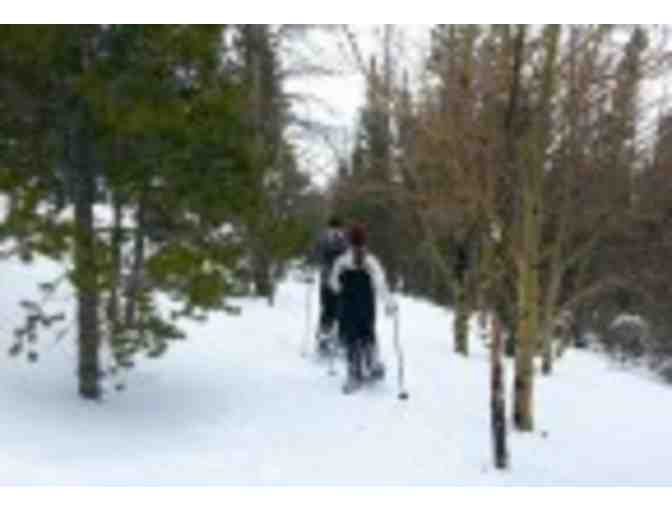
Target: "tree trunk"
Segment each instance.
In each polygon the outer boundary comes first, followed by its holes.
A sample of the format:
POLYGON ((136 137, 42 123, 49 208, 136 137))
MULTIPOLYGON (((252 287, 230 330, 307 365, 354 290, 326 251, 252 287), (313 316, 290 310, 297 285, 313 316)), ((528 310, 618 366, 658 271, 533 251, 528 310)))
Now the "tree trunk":
MULTIPOLYGON (((245 62, 248 84, 250 91, 248 108, 250 116, 249 121, 253 134, 253 149, 252 160, 260 179, 258 184, 262 202, 270 200, 263 180, 274 161, 277 165, 280 154, 279 131, 277 127, 279 119, 271 104, 273 99, 266 96, 265 81, 275 79, 266 74, 269 55, 263 51, 269 44, 269 30, 267 25, 250 24, 244 26, 245 62)), ((271 270, 271 258, 266 241, 271 231, 272 219, 261 213, 251 221, 251 232, 250 253, 252 265, 252 274, 256 295, 268 299, 269 305, 273 306, 275 287, 271 270)))
POLYGON ((458 276, 455 281, 454 287, 455 297, 455 306, 454 335, 455 341, 454 348, 456 353, 468 356, 469 314, 466 285, 464 276, 458 276))
POLYGON ((457 248, 457 258, 454 269, 453 281, 455 308, 454 335, 455 345, 455 352, 468 357, 468 345, 470 306, 469 298, 468 294, 469 290, 469 269, 470 259, 466 243, 463 241, 458 243, 457 248))
MULTIPOLYGON (((514 399, 514 423, 519 430, 532 430, 533 350, 530 332, 531 294, 531 255, 528 250, 532 243, 532 205, 528 172, 521 172, 522 195, 521 220, 523 230, 521 235, 522 247, 516 261, 517 271, 517 312, 515 332, 516 339, 515 352, 514 399)), ((512 175, 519 171, 523 161, 519 153, 519 141, 520 135, 516 122, 518 114, 521 92, 521 78, 527 32, 527 25, 519 25, 512 49, 512 70, 511 83, 505 122, 505 126, 507 161, 512 175)))
MULTIPOLYGON (((514 420, 517 428, 522 431, 533 431, 533 412, 534 360, 540 337, 539 323, 540 279, 539 271, 540 253, 540 232, 541 224, 540 217, 542 188, 540 172, 533 155, 529 160, 525 158, 522 162, 525 177, 523 193, 523 245, 522 254, 519 264, 519 321, 516 356, 515 395, 516 393, 514 420)), ((539 149, 531 148, 531 152, 534 153, 539 149)))
POLYGON ((514 385, 514 423, 520 431, 533 431, 533 395, 534 357, 536 338, 536 318, 537 310, 535 298, 533 280, 534 274, 530 267, 530 261, 525 258, 520 265, 519 276, 519 308, 514 385))
POLYGON ((542 335, 542 366, 541 371, 543 376, 550 376, 553 371, 554 352, 553 351, 553 337, 551 333, 551 328, 544 328, 542 335))
POLYGON ((99 375, 99 361, 100 329, 98 312, 99 302, 98 274, 95 250, 95 238, 93 209, 95 197, 95 175, 92 166, 91 147, 82 127, 78 125, 73 141, 74 164, 73 169, 75 213, 75 225, 76 231, 74 256, 75 268, 75 286, 77 290, 78 320, 78 364, 79 394, 86 399, 96 399, 100 398, 99 375))
POLYGON ((121 259, 123 235, 121 222, 122 210, 121 204, 116 194, 113 197, 113 223, 111 239, 112 261, 112 281, 108 306, 108 318, 113 325, 119 325, 119 286, 121 275, 121 259))
MULTIPOLYGON (((522 220, 523 225, 521 259, 519 265, 520 291, 520 327, 519 342, 516 361, 516 395, 514 419, 517 427, 523 431, 532 431, 534 427, 533 414, 534 357, 540 337, 540 316, 539 312, 540 292, 540 257, 544 170, 546 163, 546 152, 550 139, 551 108, 555 85, 555 63, 560 35, 560 25, 547 25, 544 30, 544 42, 545 56, 540 105, 536 114, 536 124, 530 132, 522 157, 518 159, 523 176, 522 189, 522 220)), ((516 58, 520 58, 519 52, 523 49, 519 46, 516 58)))
POLYGON ((110 333, 109 340, 112 351, 115 352, 115 343, 121 329, 120 310, 120 301, 119 290, 121 279, 122 255, 123 236, 122 227, 122 206, 118 194, 114 193, 112 198, 113 202, 114 220, 111 239, 112 261, 112 269, 110 295, 107 310, 107 316, 110 326, 110 333))
MULTIPOLYGON (((74 247, 74 276, 73 281, 77 294, 78 350, 78 380, 80 397, 87 399, 98 399, 101 394, 99 382, 100 376, 99 349, 100 345, 100 324, 99 314, 100 292, 99 272, 96 257, 96 235, 94 227, 94 206, 96 195, 95 140, 91 128, 93 123, 89 113, 87 104, 80 98, 73 96, 69 131, 66 135, 66 161, 69 167, 74 199, 75 232, 74 247)), ((85 70, 89 67, 90 57, 89 41, 82 39, 81 44, 81 67, 85 70)))
POLYGON ((509 454, 507 444, 507 439, 505 389, 503 358, 503 350, 504 346, 502 326, 498 318, 493 315, 492 322, 491 367, 491 423, 493 436, 494 458, 496 468, 501 469, 505 469, 509 467, 509 454))
MULTIPOLYGON (((553 348, 553 334, 560 289, 564 274, 564 270, 558 257, 552 257, 553 263, 551 267, 551 275, 550 282, 544 305, 543 323, 541 328, 543 337, 542 340, 543 349, 542 356, 542 375, 551 375, 553 370, 554 355, 553 348)), ((558 251, 559 256, 559 247, 557 247, 558 251)))
POLYGON ((125 319, 126 327, 132 329, 136 327, 137 317, 137 303, 141 287, 143 283, 143 268, 145 256, 145 226, 146 190, 142 190, 136 213, 136 227, 134 235, 133 248, 133 259, 131 273, 128 288, 125 315, 125 319))
POLYGON ((505 350, 505 356, 511 358, 515 358, 516 354, 516 344, 517 346, 516 330, 513 328, 507 328, 508 333, 506 338, 504 352, 505 350))
POLYGON ((255 248, 253 256, 254 260, 253 265, 253 277, 256 293, 257 296, 266 298, 269 302, 270 307, 274 305, 274 284, 272 272, 270 265, 270 261, 261 248, 255 248))

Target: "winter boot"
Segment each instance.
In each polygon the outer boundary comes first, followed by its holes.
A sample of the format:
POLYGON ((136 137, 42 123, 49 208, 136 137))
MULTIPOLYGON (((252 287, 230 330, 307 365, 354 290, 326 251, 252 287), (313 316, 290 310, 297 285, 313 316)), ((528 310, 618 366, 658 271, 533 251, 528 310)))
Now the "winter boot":
POLYGON ((385 367, 383 363, 379 361, 375 361, 370 368, 370 376, 372 380, 380 380, 384 379, 385 375, 385 367))
POLYGON ((336 327, 330 328, 320 328, 316 336, 318 345, 317 350, 320 357, 326 357, 330 356, 335 345, 335 343, 333 338, 336 333, 336 327))
POLYGON ((356 378, 348 376, 345 382, 342 387, 342 391, 346 396, 356 391, 361 387, 362 383, 361 379, 356 378))
POLYGON ((365 365, 367 373, 369 379, 374 380, 379 380, 384 378, 385 374, 385 365, 380 361, 377 346, 376 344, 372 342, 367 345, 365 349, 365 365))
POLYGON ((361 387, 363 380, 361 366, 361 358, 358 356, 351 356, 348 363, 348 374, 345 382, 342 388, 343 393, 347 395, 352 393, 361 387))

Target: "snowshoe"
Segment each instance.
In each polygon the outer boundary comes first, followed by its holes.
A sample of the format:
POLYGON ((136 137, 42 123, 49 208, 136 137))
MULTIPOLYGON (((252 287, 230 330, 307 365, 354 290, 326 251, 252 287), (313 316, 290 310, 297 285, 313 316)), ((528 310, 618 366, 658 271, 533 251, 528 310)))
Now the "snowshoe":
POLYGON ((317 352, 320 357, 326 357, 330 356, 331 352, 331 348, 330 343, 331 343, 328 337, 318 339, 318 347, 317 352))
POLYGON ((356 378, 352 377, 348 377, 342 388, 343 394, 347 395, 351 394, 359 389, 362 385, 361 379, 356 378))
POLYGON ((352 393, 360 388, 363 384, 364 380, 362 372, 361 367, 356 364, 349 363, 348 366, 347 377, 345 382, 342 388, 343 393, 347 395, 352 393))
POLYGON ((318 331, 316 335, 317 345, 317 354, 321 357, 328 357, 332 354, 333 342, 333 338, 332 340, 333 333, 328 331, 318 331))
POLYGON ((385 366, 379 362, 375 362, 369 369, 369 379, 373 381, 378 381, 384 379, 385 375, 385 366))
POLYGON ((366 375, 368 381, 377 381, 383 379, 385 376, 385 365, 380 360, 376 345, 372 345, 364 349, 364 372, 366 375))
POLYGON ((341 341, 336 330, 328 333, 318 333, 317 338, 317 352, 319 357, 324 359, 341 356, 343 350, 341 341))

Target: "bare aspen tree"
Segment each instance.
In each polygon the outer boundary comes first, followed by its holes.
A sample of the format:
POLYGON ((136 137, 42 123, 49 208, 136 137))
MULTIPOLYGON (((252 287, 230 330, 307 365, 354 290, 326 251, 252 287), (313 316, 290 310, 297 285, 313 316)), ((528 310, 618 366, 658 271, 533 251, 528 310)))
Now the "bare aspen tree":
POLYGON ((504 343, 502 326, 496 315, 493 315, 491 322, 492 331, 491 346, 491 359, 490 363, 491 371, 491 422, 493 437, 494 458, 495 466, 499 469, 505 469, 509 467, 509 453, 507 441, 506 396, 505 379, 503 359, 504 343))
MULTIPOLYGON (((481 312, 497 310, 497 319, 507 343, 515 348, 515 371, 513 391, 513 421, 518 431, 534 430, 534 362, 541 357, 542 374, 551 375, 556 355, 552 330, 562 321, 562 334, 567 335, 569 318, 587 303, 633 284, 629 275, 600 265, 602 247, 622 238, 623 225, 630 225, 638 203, 633 176, 645 166, 644 150, 640 147, 638 93, 643 77, 662 62, 647 58, 647 35, 653 28, 600 25, 502 25, 480 26, 440 25, 433 30, 426 68, 415 88, 410 122, 414 135, 393 161, 401 166, 401 184, 390 188, 413 216, 432 278, 447 287, 455 311, 454 350, 467 355, 468 319, 475 302, 481 312), (486 231, 495 223, 501 232, 497 267, 485 261, 486 231), (485 291, 487 278, 492 278, 497 292, 485 291)), ((386 94, 386 104, 402 102, 402 93, 386 94)), ((350 45, 357 46, 351 34, 350 45)))

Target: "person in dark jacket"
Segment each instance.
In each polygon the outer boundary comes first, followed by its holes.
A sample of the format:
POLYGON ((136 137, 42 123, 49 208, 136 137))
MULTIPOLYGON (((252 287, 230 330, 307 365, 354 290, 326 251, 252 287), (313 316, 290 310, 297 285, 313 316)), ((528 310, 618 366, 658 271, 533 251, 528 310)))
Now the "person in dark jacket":
POLYGON ((346 394, 356 390, 366 378, 378 379, 384 377, 384 367, 378 358, 378 350, 376 340, 376 306, 380 299, 384 302, 387 315, 396 314, 397 306, 387 286, 385 273, 378 259, 368 251, 366 244, 367 236, 363 226, 355 225, 349 232, 350 249, 336 260, 329 281, 332 290, 340 296, 340 318, 341 338, 346 347, 348 368, 346 381, 342 389, 346 394))
POLYGON ((347 250, 348 245, 340 218, 334 216, 329 220, 327 229, 318 240, 312 257, 319 267, 320 275, 320 312, 318 338, 318 351, 324 354, 328 351, 330 342, 337 333, 337 326, 339 311, 338 295, 328 286, 329 279, 335 260, 347 250))

